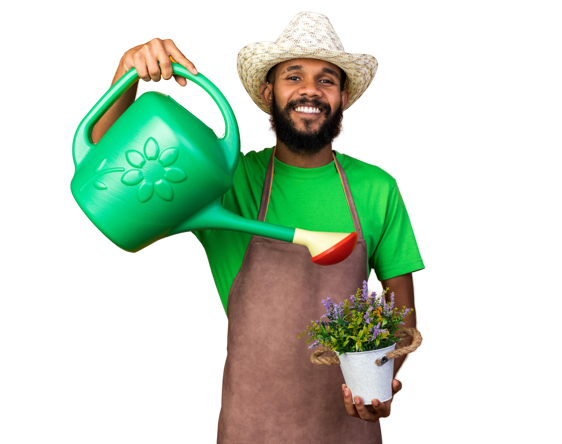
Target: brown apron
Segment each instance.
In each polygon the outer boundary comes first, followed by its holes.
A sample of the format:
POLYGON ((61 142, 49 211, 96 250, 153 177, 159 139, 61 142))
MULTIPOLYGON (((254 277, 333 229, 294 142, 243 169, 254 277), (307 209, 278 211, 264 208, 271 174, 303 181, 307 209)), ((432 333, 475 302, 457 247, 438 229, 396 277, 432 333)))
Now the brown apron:
MULTIPOLYGON (((218 444, 382 444, 380 422, 372 423, 350 416, 345 409, 341 386, 344 382, 340 366, 320 366, 311 363, 306 337, 297 338, 313 320, 319 320, 325 310, 321 300, 330 297, 337 303, 354 294, 367 278, 367 251, 359 220, 344 171, 334 154, 335 164, 339 172, 358 237, 357 245, 350 257, 336 265, 323 267, 312 263, 307 247, 253 235, 246 252, 241 268, 232 285, 227 304, 228 324, 227 356, 223 378, 222 404, 218 427, 218 444)), ((275 153, 273 151, 266 173, 258 220, 265 220, 272 182, 275 153)))

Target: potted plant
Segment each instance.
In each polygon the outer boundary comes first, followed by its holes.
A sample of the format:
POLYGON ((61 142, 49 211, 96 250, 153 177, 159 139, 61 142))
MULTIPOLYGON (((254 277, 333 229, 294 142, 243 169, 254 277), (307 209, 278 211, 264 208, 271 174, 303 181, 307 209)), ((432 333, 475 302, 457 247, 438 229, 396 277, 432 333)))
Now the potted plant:
POLYGON ((322 301, 326 310, 320 320, 314 321, 307 328, 307 332, 302 333, 298 337, 308 334, 309 349, 320 347, 311 355, 311 361, 316 364, 332 365, 340 364, 346 385, 351 391, 353 401, 355 396, 360 396, 365 405, 371 405, 371 400, 375 398, 382 402, 392 399, 392 386, 394 358, 414 351, 421 343, 421 334, 414 328, 407 329, 400 327, 405 324, 404 319, 413 309, 404 307, 400 309, 394 306, 394 293, 390 293, 390 303, 386 299, 388 288, 379 296, 368 291, 367 282, 363 281, 363 289, 358 289, 356 294, 338 304, 334 303, 330 297, 322 301), (396 345, 407 336, 414 338, 411 345, 397 349, 396 345), (328 351, 334 351, 337 356, 330 357, 320 356, 328 351))

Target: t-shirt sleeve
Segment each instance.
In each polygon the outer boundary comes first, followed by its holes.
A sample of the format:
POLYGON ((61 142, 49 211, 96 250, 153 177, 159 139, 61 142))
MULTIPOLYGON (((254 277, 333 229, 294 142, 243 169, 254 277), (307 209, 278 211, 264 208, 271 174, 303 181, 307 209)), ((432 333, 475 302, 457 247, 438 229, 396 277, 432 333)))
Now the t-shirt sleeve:
POLYGON ((420 270, 425 268, 421 257, 407 211, 398 187, 395 182, 389 193, 381 237, 369 261, 370 267, 374 269, 378 279, 382 281, 394 277, 420 270))

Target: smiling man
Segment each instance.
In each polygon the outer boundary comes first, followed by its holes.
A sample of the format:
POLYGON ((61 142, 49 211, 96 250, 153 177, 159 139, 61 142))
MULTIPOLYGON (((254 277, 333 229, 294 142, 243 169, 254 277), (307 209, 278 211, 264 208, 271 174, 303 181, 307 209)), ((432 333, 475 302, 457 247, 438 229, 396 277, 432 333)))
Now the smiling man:
MULTIPOLYGON (((313 264, 306 247, 242 233, 220 230, 203 230, 195 233, 205 248, 221 300, 228 317, 228 354, 224 369, 222 403, 218 429, 218 444, 382 443, 379 418, 389 416, 392 401, 380 402, 375 399, 367 406, 345 386, 339 366, 315 366, 309 361, 310 352, 303 339, 297 339, 311 320, 319 319, 323 312, 321 301, 329 296, 336 303, 354 294, 373 269, 384 287, 395 293, 396 305, 414 308, 413 272, 424 268, 406 210, 394 178, 380 168, 333 150, 331 144, 341 131, 343 114, 363 93, 373 80, 377 67, 377 60, 370 55, 346 53, 328 18, 321 14, 304 12, 296 15, 276 41, 249 44, 241 50, 237 60, 238 72, 243 85, 255 104, 268 114, 277 139, 274 147, 241 154, 231 190, 223 198, 222 203, 227 209, 248 218, 315 231, 358 232, 358 242, 352 254, 344 262, 328 267, 313 264)), ((121 60, 114 82, 134 66, 144 81, 167 79, 173 77, 169 56, 197 75, 195 67, 170 40, 155 40, 128 50, 121 60)), ((97 141, 135 99, 136 85, 125 93, 95 127, 92 138, 97 141)), ((413 315, 407 318, 406 327, 415 327, 417 318, 413 315)), ((404 359, 398 357, 393 364, 395 376, 404 359)), ((394 379, 393 394, 401 390, 401 383, 394 379)), ((185 85, 187 80, 176 77, 178 84, 185 85)), ((359 141, 367 137, 366 133, 357 135, 359 141)))
MULTIPOLYGON (((371 83, 377 68, 377 59, 366 54, 347 54, 326 16, 300 12, 290 23, 275 43, 264 42, 247 45, 238 55, 238 72, 244 86, 256 105, 269 114, 271 126, 277 137, 275 147, 241 156, 233 188, 222 201, 226 207, 245 216, 279 224, 320 231, 358 231, 358 244, 352 255, 344 263, 322 269, 311 264, 306 252, 263 238, 253 237, 236 247, 247 252, 228 283, 229 348, 223 383, 223 401, 219 426, 219 443, 268 440, 263 442, 335 442, 380 443, 381 439, 379 419, 390 414, 391 400, 383 403, 374 400, 367 408, 357 396, 354 404, 338 367, 314 368, 306 358, 308 352, 291 336, 312 319, 319 319, 323 311, 318 301, 328 296, 338 302, 354 293, 373 268, 383 285, 396 293, 397 304, 414 308, 412 272, 424 268, 395 179, 381 169, 333 151, 332 142, 341 131, 344 110, 356 101, 371 83), (259 418, 250 430, 236 426, 251 417, 259 418), (253 385, 237 384, 237 375, 259 383, 253 385), (282 304, 278 308, 270 298, 263 298, 263 288, 282 304), (274 400, 267 415, 259 412, 267 403, 267 399, 274 400), (260 381, 268 381, 267 389, 260 395, 260 381), (291 427, 279 418, 291 418, 291 427), (337 401, 343 394, 344 404, 337 401)), ((215 276, 226 274, 222 248, 236 235, 217 232, 212 234, 203 232, 198 235, 206 249, 215 276)), ((401 382, 394 380, 394 393, 401 389, 401 382)), ((395 375, 404 360, 397 359, 395 365, 395 375)), ((412 315, 406 327, 416 326, 412 315)))

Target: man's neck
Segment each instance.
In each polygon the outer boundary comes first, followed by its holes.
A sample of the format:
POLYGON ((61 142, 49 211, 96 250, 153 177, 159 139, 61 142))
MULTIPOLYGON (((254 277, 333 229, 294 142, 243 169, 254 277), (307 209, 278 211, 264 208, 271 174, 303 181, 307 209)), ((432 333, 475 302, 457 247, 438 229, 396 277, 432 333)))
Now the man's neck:
POLYGON ((299 155, 289 150, 285 144, 278 140, 277 140, 275 153, 275 157, 282 162, 289 165, 302 168, 318 168, 326 165, 333 161, 332 150, 331 144, 327 145, 316 154, 312 155, 299 155))

